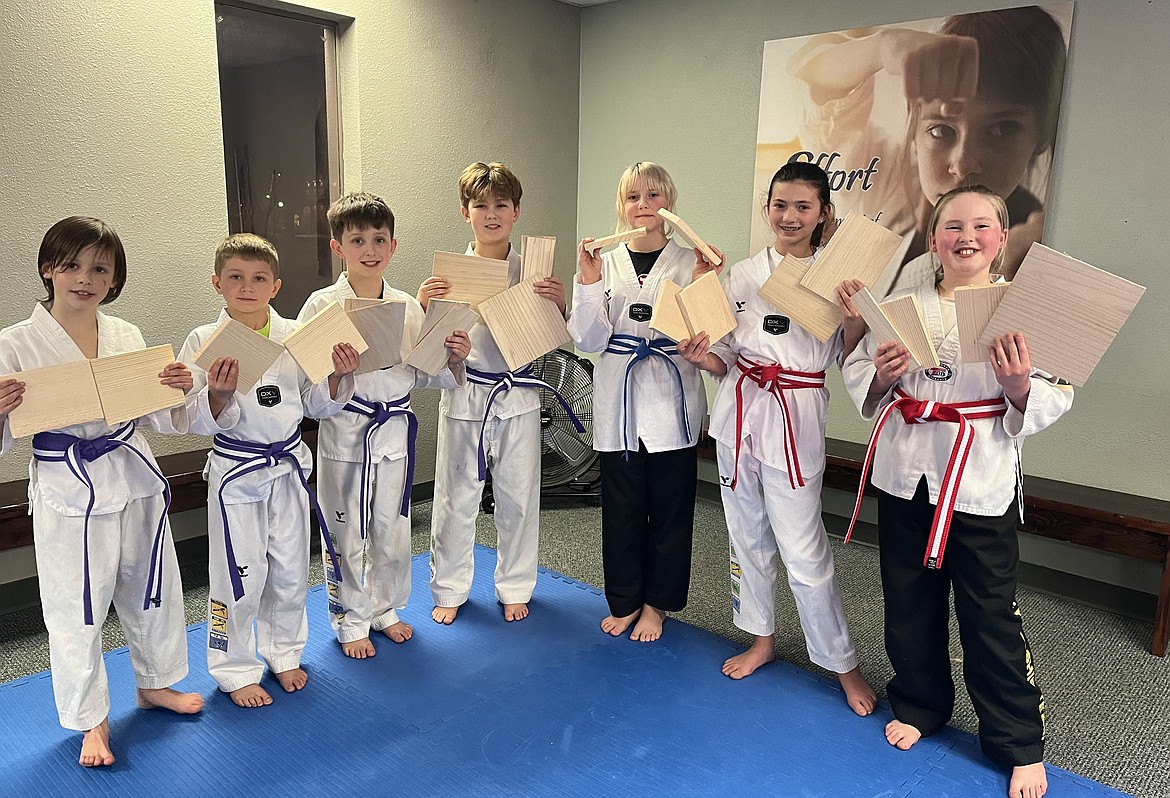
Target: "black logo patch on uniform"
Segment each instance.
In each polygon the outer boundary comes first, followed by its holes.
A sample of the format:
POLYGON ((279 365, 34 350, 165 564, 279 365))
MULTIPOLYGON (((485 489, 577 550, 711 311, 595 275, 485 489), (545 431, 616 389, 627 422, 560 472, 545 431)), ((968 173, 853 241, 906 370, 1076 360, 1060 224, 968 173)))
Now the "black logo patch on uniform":
POLYGON ((787 333, 790 328, 790 319, 786 316, 774 314, 770 314, 763 317, 762 327, 763 331, 773 335, 778 335, 787 333))
POLYGON ((642 303, 634 303, 629 306, 628 314, 630 319, 636 322, 642 322, 649 321, 652 315, 652 306, 642 303))
POLYGON ((345 517, 345 512, 341 511, 335 511, 336 519, 337 523, 345 524, 344 515, 345 517))
POLYGON ((612 289, 605 289, 604 292, 604 296, 606 300, 610 300, 612 296, 612 289))
POLYGON ((949 381, 952 377, 954 373, 951 367, 945 363, 940 363, 940 366, 924 369, 925 376, 934 381, 943 382, 949 381))
POLYGON ((279 387, 274 385, 261 385, 256 390, 257 402, 263 407, 273 407, 281 402, 281 395, 279 387))
POLYGON ((747 303, 746 301, 736 301, 735 304, 736 308, 736 312, 739 313, 745 312, 747 303))

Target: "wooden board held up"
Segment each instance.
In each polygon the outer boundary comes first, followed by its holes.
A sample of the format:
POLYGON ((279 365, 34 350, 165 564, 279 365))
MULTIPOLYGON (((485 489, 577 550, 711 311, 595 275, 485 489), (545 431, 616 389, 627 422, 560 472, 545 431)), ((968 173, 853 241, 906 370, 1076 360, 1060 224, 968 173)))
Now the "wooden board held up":
POLYGON ((987 362, 989 358, 989 347, 979 345, 978 340, 1010 285, 1007 281, 977 286, 962 286, 955 289, 954 296, 962 362, 967 363, 987 362))
POLYGON ((532 236, 524 235, 521 240, 521 281, 530 279, 539 280, 548 279, 554 272, 556 236, 532 236))
POLYGON ((1034 242, 1012 281, 1011 288, 1004 296, 978 340, 980 345, 989 346, 994 338, 1008 332, 1024 332, 1033 366, 1079 386, 1084 385, 1146 289, 1136 284, 1034 242))
POLYGON ((238 363, 237 392, 250 393, 266 372, 285 351, 281 344, 273 341, 229 317, 224 320, 194 355, 194 364, 206 372, 220 358, 235 358, 238 363))
POLYGON ((852 213, 847 215, 801 281, 801 285, 830 301, 835 301, 837 288, 845 279, 858 279, 868 288, 876 284, 901 243, 902 237, 858 213, 852 213))
POLYGON ((313 384, 319 382, 333 373, 332 351, 335 345, 347 342, 358 351, 359 355, 370 347, 337 301, 330 303, 283 340, 284 345, 313 384))
POLYGON ((564 317, 555 302, 535 294, 533 288, 534 280, 528 279, 480 304, 478 311, 487 325, 510 370, 515 370, 571 340, 564 317))
POLYGON ((96 359, 90 362, 94 381, 101 400, 105 420, 112 425, 131 420, 159 410, 175 407, 184 403, 185 396, 182 390, 162 385, 158 374, 175 359, 173 348, 168 344, 96 359))
POLYGON ((787 253, 758 291, 759 295, 823 343, 832 337, 843 322, 843 310, 836 302, 828 300, 799 284, 810 265, 787 253))
POLYGON ((851 296, 853 303, 868 325, 871 333, 879 345, 891 341, 895 341, 910 352, 908 368, 912 370, 921 368, 924 364, 916 358, 913 352, 887 317, 881 306, 877 302, 866 287, 851 296))
POLYGON ((679 291, 677 299, 683 317, 692 336, 701 332, 707 332, 711 343, 716 342, 736 328, 736 320, 717 274, 712 270, 679 291))
POLYGON ((436 299, 430 299, 419 337, 404 362, 432 376, 436 375, 446 367, 449 355, 445 343, 446 338, 456 330, 469 331, 480 319, 467 303, 436 299))
POLYGON ((450 285, 448 292, 444 299, 451 301, 466 302, 474 307, 484 300, 508 288, 509 280, 509 262, 505 260, 445 252, 434 252, 432 275, 447 280, 450 285))
POLYGON ((931 337, 925 325, 921 310, 916 298, 912 293, 881 303, 880 307, 915 360, 924 367, 937 367, 939 363, 931 337))
POLYGON ((643 227, 638 227, 623 232, 596 238, 592 241, 585 245, 585 249, 591 252, 595 252, 602 248, 616 244, 626 242, 645 234, 647 228, 643 227))
POLYGON ((721 264, 722 260, 698 234, 684 221, 679 217, 662 207, 657 213, 674 227, 679 236, 690 246, 701 251, 708 261, 717 266, 721 264))
POLYGON ((8 423, 11 434, 17 438, 29 436, 39 432, 57 430, 74 425, 102 419, 104 415, 91 368, 91 360, 81 360, 4 375, 1 379, 15 379, 25 383, 25 390, 21 404, 9 413, 8 423))
POLYGON ((678 295, 682 289, 672 281, 666 279, 663 283, 655 302, 651 318, 649 323, 650 327, 676 342, 689 339, 691 334, 677 299, 678 295))
POLYGON ((361 355, 357 374, 367 373, 397 365, 402 362, 402 339, 407 304, 403 301, 357 300, 346 299, 345 308, 347 315, 370 348, 361 355))

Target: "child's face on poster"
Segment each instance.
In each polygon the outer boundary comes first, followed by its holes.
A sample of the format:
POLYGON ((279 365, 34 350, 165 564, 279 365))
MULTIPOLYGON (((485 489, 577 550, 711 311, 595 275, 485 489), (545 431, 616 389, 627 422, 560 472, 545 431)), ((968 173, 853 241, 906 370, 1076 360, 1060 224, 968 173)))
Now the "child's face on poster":
POLYGON ((922 103, 914 133, 914 148, 922 191, 932 206, 946 192, 959 186, 980 183, 1005 198, 1015 191, 1040 147, 1039 126, 1036 112, 1030 107, 979 97, 969 101, 940 102, 936 100, 922 103))

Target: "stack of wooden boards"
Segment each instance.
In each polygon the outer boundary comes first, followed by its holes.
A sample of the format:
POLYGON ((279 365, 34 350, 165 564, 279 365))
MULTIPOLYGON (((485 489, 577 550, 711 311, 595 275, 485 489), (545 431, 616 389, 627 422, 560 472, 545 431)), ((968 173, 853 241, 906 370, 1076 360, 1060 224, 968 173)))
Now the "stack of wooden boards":
MULTIPOLYGON (((656 300, 650 323, 651 328, 660 332, 676 342, 689 339, 704 331, 712 344, 735 329, 736 322, 717 274, 711 270, 684 288, 669 280, 664 282, 656 300)), ((718 267, 724 260, 681 218, 665 209, 660 209, 657 214, 670 223, 677 235, 693 248, 699 250, 707 261, 718 267)))

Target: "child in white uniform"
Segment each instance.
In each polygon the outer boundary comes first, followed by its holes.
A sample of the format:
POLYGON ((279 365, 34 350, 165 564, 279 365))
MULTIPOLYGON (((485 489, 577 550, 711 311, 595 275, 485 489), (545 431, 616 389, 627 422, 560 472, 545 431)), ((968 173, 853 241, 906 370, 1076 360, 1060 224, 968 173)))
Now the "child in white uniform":
POLYGON ((777 552, 785 564, 812 662, 837 674, 850 706, 859 716, 871 713, 877 698, 862 675, 847 626, 830 547, 820 513, 828 398, 824 383, 825 370, 855 346, 865 331, 864 321, 854 311, 848 297, 862 286, 852 280, 837 289, 846 314, 842 329, 824 344, 758 296, 757 292, 785 254, 808 260, 814 257, 824 223, 832 216, 827 174, 815 165, 796 161, 781 168, 771 180, 766 210, 776 238, 774 246, 731 268, 726 291, 736 312, 737 326, 726 343, 709 346, 705 334, 678 346, 683 355, 721 379, 709 431, 716 440, 722 497, 731 540, 732 607, 735 624, 755 637, 750 649, 725 661, 722 672, 734 679, 744 678, 774 658, 774 604, 777 552))
MULTIPOLYGON (((198 327, 187 336, 180 358, 191 365, 199 395, 192 432, 216 435, 205 471, 208 481, 209 576, 208 669, 219 686, 240 707, 258 707, 272 703, 271 695, 259 685, 266 663, 286 693, 304 688, 308 678, 299 661, 307 638, 305 607, 309 559, 308 477, 312 467, 311 452, 301 440, 299 429, 303 416, 324 417, 339 412, 352 395, 358 353, 347 343, 333 347, 333 375, 312 385, 288 352, 283 352, 250 392, 234 394, 240 419, 225 433, 222 415, 225 392, 206 382, 208 376, 193 363, 195 353, 228 316, 279 342, 293 332, 295 324, 279 316, 268 304, 280 289, 277 250, 263 238, 248 233, 230 236, 217 248, 213 284, 227 306, 215 323, 198 327)), ((236 390, 234 371, 225 389, 236 390)), ((325 557, 332 560, 331 544, 325 557)))
MULTIPOLYGON (((471 348, 467 332, 457 331, 446 340, 450 355, 447 369, 432 377, 405 363, 356 375, 354 397, 342 412, 321 421, 318 436, 318 493, 340 561, 342 579, 338 580, 330 563, 325 563, 331 625, 347 657, 368 658, 376 653, 370 638, 371 627, 399 644, 411 638, 414 629, 397 616, 407 603, 411 587, 410 497, 413 480, 417 421, 410 407, 410 391, 415 387, 454 388, 466 381, 462 362, 471 348)), ((396 250, 393 213, 383 199, 367 193, 354 193, 338 199, 327 212, 332 234, 331 248, 347 265, 335 284, 312 293, 297 318, 302 324, 331 302, 363 297, 405 303, 406 310, 401 353, 404 358, 421 330, 423 311, 415 297, 388 285, 383 276, 396 250)))
POLYGON ((1008 794, 1014 798, 1038 798, 1045 793, 1043 702, 1015 598, 1022 474, 1019 457, 1024 437, 1048 427, 1072 405, 1072 388, 1032 368, 1024 336, 1011 332, 994 340, 988 363, 962 363, 953 299, 957 286, 986 284, 1003 259, 1009 221, 1005 201, 982 185, 949 191, 937 203, 930 224, 929 248, 942 264, 937 285, 921 285, 915 293, 942 364, 937 368, 908 370, 906 349, 868 334, 842 368, 846 386, 865 419, 878 418, 865 462, 873 460, 873 483, 877 490, 880 559, 885 603, 886 649, 896 674, 886 689, 895 717, 886 727, 887 741, 903 750, 942 728, 952 715, 954 692, 948 643, 948 601, 952 588, 964 658, 964 679, 978 717, 981 748, 990 758, 1012 771, 1008 794))
MULTIPOLYGON (((435 606, 431 617, 438 623, 451 624, 470 592, 474 568, 473 556, 475 528, 485 475, 483 465, 490 462, 498 543, 497 565, 494 576, 496 595, 507 621, 525 619, 537 576, 541 468, 539 388, 548 386, 524 375, 525 368, 511 373, 487 326, 480 322, 471 328, 471 352, 466 361, 467 385, 442 391, 432 521, 430 586, 435 606)), ((520 215, 521 183, 504 164, 475 162, 467 167, 459 178, 462 217, 470 224, 475 239, 466 253, 509 261, 509 286, 520 282, 520 258, 510 245, 510 232, 520 215)), ((534 292, 555 302, 564 313, 564 286, 556 275, 535 283, 534 292)), ((443 298, 451 286, 443 279, 430 277, 421 284, 417 297, 425 310, 431 298, 443 298)))
MULTIPOLYGON (((140 423, 162 433, 187 433, 188 409, 183 407, 157 412, 115 428, 101 419, 35 435, 29 490, 42 609, 49 636, 52 684, 61 726, 84 732, 79 762, 85 766, 108 766, 115 761, 109 741, 109 694, 100 632, 112 601, 128 644, 140 708, 163 707, 182 714, 199 712, 203 697, 170 689, 187 674, 185 618, 179 573, 167 516, 166 482, 146 441, 134 428, 140 423), (89 478, 89 486, 72 468, 89 478)), ((126 281, 126 257, 119 236, 100 219, 71 216, 51 226, 41 245, 37 265, 49 298, 35 306, 31 318, 0 331, 0 375, 144 349, 144 339, 136 326, 98 311, 98 306, 117 299, 126 281)), ((18 376, 0 381, 0 422, 3 453, 15 444, 7 416, 22 404, 24 387, 18 376)), ((159 374, 162 384, 190 391, 193 377, 182 363, 175 362, 159 374)))
POLYGON ((689 585, 697 470, 697 443, 706 411, 706 395, 699 370, 679 356, 674 342, 648 327, 661 288, 667 280, 683 287, 691 282, 694 269, 693 252, 668 238, 659 209, 673 210, 677 191, 667 171, 655 163, 639 162, 627 169, 619 181, 617 196, 618 232, 645 226, 647 233, 601 256, 587 251, 588 237, 580 245, 569 330, 578 349, 600 353, 594 375, 594 448, 601 453, 603 558, 606 597, 611 612, 600 624, 609 635, 622 635, 632 624, 631 640, 650 641, 660 638, 666 613, 684 609, 689 585))

